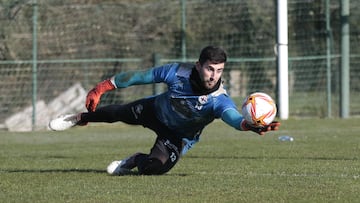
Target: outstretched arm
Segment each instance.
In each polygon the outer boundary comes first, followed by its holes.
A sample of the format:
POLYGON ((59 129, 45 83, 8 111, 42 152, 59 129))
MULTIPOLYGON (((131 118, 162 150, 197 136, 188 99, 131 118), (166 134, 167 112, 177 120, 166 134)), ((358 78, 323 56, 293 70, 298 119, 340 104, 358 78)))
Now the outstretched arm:
POLYGON ((229 109, 223 112, 222 117, 221 117, 224 122, 235 128, 239 130, 246 131, 250 130, 259 134, 259 135, 263 135, 268 131, 278 130, 279 126, 280 126, 280 122, 274 121, 268 125, 266 126, 261 127, 255 126, 248 124, 242 116, 237 110, 233 109, 229 109))
POLYGON ((148 84, 154 82, 153 69, 148 69, 150 70, 139 71, 135 71, 119 73, 109 79, 103 81, 97 84, 93 89, 88 92, 86 99, 86 103, 85 105, 89 112, 90 111, 95 111, 96 107, 98 104, 100 100, 101 95, 108 91, 115 90, 113 89, 120 88, 125 88, 132 85, 148 84))
POLYGON ((153 68, 148 70, 136 71, 125 72, 117 74, 111 78, 111 82, 115 85, 116 88, 125 88, 129 86, 134 85, 149 84, 154 82, 153 68))

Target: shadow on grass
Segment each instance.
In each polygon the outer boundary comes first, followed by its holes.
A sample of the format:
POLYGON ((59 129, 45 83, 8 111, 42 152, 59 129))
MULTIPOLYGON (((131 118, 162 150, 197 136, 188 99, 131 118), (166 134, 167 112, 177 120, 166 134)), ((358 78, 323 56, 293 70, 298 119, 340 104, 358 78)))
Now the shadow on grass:
POLYGON ((106 173, 106 170, 90 169, 0 169, 0 173, 106 173))
POLYGON ((300 160, 320 160, 347 161, 356 161, 360 159, 356 157, 289 157, 280 157, 282 156, 277 157, 269 156, 270 157, 262 156, 195 156, 191 155, 193 156, 187 156, 187 158, 192 159, 234 159, 253 160, 272 159, 282 159, 287 160, 285 159, 300 160))
MULTIPOLYGON (((107 174, 106 170, 90 169, 0 169, 0 174, 3 173, 49 173, 103 173, 104 175, 108 175, 107 174)), ((141 175, 136 172, 138 171, 133 171, 128 174, 119 176, 159 176, 161 175, 141 175)), ((189 174, 171 174, 165 173, 167 174, 163 174, 160 176, 186 176, 189 174)), ((113 176, 116 177, 120 177, 118 176, 113 176)))

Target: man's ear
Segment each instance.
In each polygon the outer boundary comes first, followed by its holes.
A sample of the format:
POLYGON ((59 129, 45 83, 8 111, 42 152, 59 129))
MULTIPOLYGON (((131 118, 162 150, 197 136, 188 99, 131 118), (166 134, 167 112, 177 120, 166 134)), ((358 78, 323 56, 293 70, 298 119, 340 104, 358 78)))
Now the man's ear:
POLYGON ((197 61, 195 65, 197 71, 198 70, 199 71, 201 67, 201 65, 199 61, 197 61))

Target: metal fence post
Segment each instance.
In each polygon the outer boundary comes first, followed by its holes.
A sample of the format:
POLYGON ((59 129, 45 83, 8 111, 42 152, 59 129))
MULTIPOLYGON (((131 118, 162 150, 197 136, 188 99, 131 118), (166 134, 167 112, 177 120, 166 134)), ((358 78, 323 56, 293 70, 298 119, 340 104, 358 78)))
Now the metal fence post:
POLYGON ((332 117, 332 94, 331 83, 332 85, 331 78, 331 48, 332 48, 331 44, 332 36, 330 24, 330 4, 329 0, 326 0, 325 4, 326 12, 326 29, 327 33, 326 38, 326 46, 327 48, 326 57, 327 55, 326 59, 327 87, 327 116, 328 118, 332 117))
POLYGON ((186 60, 186 0, 181 0, 181 12, 182 16, 181 21, 181 31, 182 29, 181 36, 182 34, 181 41, 181 48, 182 58, 182 62, 185 62, 186 60))
POLYGON ((32 49, 32 130, 34 131, 36 127, 36 117, 37 117, 36 113, 37 93, 37 15, 38 9, 37 0, 33 0, 33 27, 32 42, 33 40, 32 49))
POLYGON ((350 106, 349 98, 350 92, 349 94, 350 88, 350 66, 349 68, 350 61, 349 57, 350 53, 350 47, 349 43, 350 39, 349 32, 349 17, 350 15, 349 0, 341 0, 341 36, 341 63, 340 76, 341 74, 340 81, 340 114, 341 118, 348 118, 349 116, 349 104, 350 106))
MULTIPOLYGON (((154 53, 153 56, 153 66, 156 67, 154 66, 159 66, 160 64, 160 60, 161 62, 160 58, 161 58, 160 54, 156 53, 154 53)), ((153 86, 153 94, 156 95, 161 93, 162 91, 162 85, 160 84, 156 84, 156 82, 153 86)))

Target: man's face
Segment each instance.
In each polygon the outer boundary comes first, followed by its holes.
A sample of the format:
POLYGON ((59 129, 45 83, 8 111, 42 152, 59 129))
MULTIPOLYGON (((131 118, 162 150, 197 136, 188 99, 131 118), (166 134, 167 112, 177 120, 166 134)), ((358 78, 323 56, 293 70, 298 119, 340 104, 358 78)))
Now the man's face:
POLYGON ((209 89, 214 88, 217 83, 221 77, 221 76, 223 72, 225 63, 213 64, 215 63, 209 63, 209 61, 206 61, 201 67, 201 65, 198 61, 196 64, 196 68, 200 76, 201 81, 202 79, 203 86, 207 89, 209 89))

